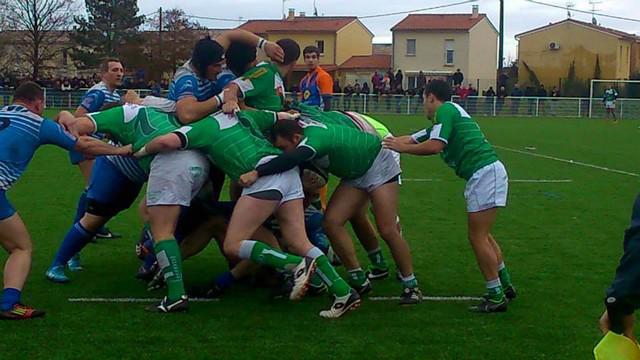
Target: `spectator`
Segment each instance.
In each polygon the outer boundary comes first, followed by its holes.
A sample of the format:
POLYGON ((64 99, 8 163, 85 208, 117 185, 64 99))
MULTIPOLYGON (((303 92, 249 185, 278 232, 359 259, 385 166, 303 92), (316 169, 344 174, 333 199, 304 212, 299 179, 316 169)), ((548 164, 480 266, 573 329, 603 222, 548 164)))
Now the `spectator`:
POLYGON ((467 90, 468 97, 467 98, 467 109, 470 114, 474 114, 476 111, 476 107, 478 100, 477 95, 478 97, 478 90, 474 88, 472 84, 469 84, 467 90))
POLYGON ((538 98, 539 109, 538 114, 544 114, 545 112, 545 103, 546 99, 545 99, 548 95, 548 94, 543 84, 540 84, 539 88, 537 90, 536 95, 539 99, 538 98))
POLYGON ((535 107, 536 101, 535 97, 536 95, 536 91, 534 87, 532 86, 527 86, 525 89, 524 96, 527 97, 528 109, 528 115, 532 116, 535 112, 535 107))
POLYGON ((423 93, 425 88, 426 88, 426 77, 422 70, 420 70, 417 79, 417 85, 418 93, 421 94, 423 93))
POLYGON ((462 85, 462 83, 464 80, 464 76, 460 69, 457 69, 455 73, 452 76, 452 78, 454 86, 457 85, 462 85))
POLYGON ((342 87, 341 89, 339 79, 336 79, 335 83, 334 81, 333 93, 336 94, 341 94, 342 92, 342 87))
POLYGON ((160 97, 161 95, 162 89, 160 85, 154 80, 151 80, 149 84, 149 86, 151 90, 151 95, 153 96, 160 97))
POLYGON ((518 84, 515 84, 510 96, 512 97, 511 102, 511 114, 514 115, 518 113, 520 103, 520 99, 523 95, 523 93, 518 84))
POLYGON ((497 110, 496 114, 502 113, 501 112, 504 105, 505 99, 506 98, 508 94, 506 90, 505 86, 500 86, 497 93, 496 108, 497 106, 496 112, 497 110))
POLYGON ((500 74, 498 78, 498 86, 501 87, 503 86, 506 89, 508 83, 509 77, 506 73, 507 72, 504 72, 500 74))
POLYGON ((394 89, 396 92, 397 93, 403 93, 403 74, 401 70, 399 68, 396 73, 394 79, 394 89))
POLYGON ((361 89, 361 93, 367 95, 371 93, 369 86, 367 82, 364 82, 361 89))
POLYGON ((383 93, 385 94, 389 94, 391 91, 391 78, 388 73, 386 74, 385 75, 383 81, 384 82, 383 89, 383 93))
POLYGON ((379 73, 376 70, 372 76, 371 81, 374 93, 379 93, 382 87, 383 83, 383 76, 379 73))
POLYGON ((496 95, 495 91, 491 85, 484 93, 485 99, 484 114, 487 115, 493 115, 493 103, 496 95))
POLYGON ((551 113, 554 117, 556 115, 557 105, 558 98, 561 96, 560 91, 555 85, 552 89, 550 96, 551 96, 551 113))
POLYGON ((69 80, 65 78, 61 85, 60 89, 64 92, 68 92, 72 91, 72 87, 70 82, 69 80))

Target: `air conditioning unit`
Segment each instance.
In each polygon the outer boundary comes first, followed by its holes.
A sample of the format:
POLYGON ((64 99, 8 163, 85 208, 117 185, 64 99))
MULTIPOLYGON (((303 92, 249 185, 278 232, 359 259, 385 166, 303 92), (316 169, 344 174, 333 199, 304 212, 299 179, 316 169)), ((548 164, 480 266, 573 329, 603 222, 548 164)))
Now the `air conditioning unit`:
POLYGON ((551 50, 559 50, 560 48, 560 44, 557 42, 551 42, 548 44, 548 48, 551 50))

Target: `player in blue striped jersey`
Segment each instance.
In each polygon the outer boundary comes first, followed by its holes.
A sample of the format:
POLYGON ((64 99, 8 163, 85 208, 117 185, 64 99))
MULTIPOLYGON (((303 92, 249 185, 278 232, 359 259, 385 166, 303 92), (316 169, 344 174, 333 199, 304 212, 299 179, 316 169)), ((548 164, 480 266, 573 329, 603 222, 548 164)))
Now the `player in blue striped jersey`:
POLYGON ((168 99, 176 102, 176 115, 182 124, 188 124, 199 120, 217 111, 220 101, 215 95, 222 95, 218 76, 222 71, 225 60, 225 52, 233 42, 238 42, 262 49, 271 58, 277 61, 282 61, 284 57, 284 51, 276 44, 243 30, 235 29, 223 33, 214 39, 208 37, 201 39, 196 43, 190 60, 177 70, 170 85, 168 99))
POLYGON ((40 86, 32 82, 25 82, 17 88, 14 95, 14 103, 0 110, 0 243, 10 254, 5 266, 4 277, 4 286, 0 303, 0 319, 26 319, 43 316, 44 312, 21 304, 20 295, 30 269, 32 246, 30 236, 21 218, 6 198, 6 193, 23 173, 40 145, 53 144, 70 151, 75 150, 92 156, 108 154, 129 154, 130 147, 117 148, 101 141, 88 137, 77 138, 65 132, 61 126, 42 117, 44 106, 44 93, 40 86))
MULTIPOLYGON (((95 112, 100 110, 105 106, 123 103, 117 91, 117 87, 121 85, 124 72, 122 63, 117 58, 107 58, 100 64, 101 78, 101 82, 93 86, 86 92, 74 114, 79 117, 87 113, 95 112)), ((78 166, 85 181, 85 188, 79 200, 74 222, 83 214, 86 207, 86 188, 88 185, 92 167, 94 163, 94 159, 86 159, 81 154, 71 151, 70 156, 71 163, 78 166)), ((104 226, 95 236, 99 238, 113 238, 115 235, 104 226)), ((74 257, 69 263, 69 268, 74 271, 78 271, 82 269, 79 261, 79 257, 74 257)))

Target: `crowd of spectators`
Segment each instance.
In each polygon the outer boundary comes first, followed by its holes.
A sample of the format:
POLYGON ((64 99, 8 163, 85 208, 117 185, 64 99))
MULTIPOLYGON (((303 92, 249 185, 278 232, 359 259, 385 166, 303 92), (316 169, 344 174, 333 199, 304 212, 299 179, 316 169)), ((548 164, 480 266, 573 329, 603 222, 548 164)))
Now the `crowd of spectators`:
MULTIPOLYGON (((92 76, 87 76, 61 77, 55 78, 41 78, 35 81, 46 89, 57 90, 64 92, 76 91, 82 89, 87 89, 100 82, 100 77, 96 72, 92 76)), ((125 76, 122 86, 123 89, 148 89, 155 93, 159 94, 164 90, 168 90, 169 82, 166 78, 159 83, 154 80, 146 81, 141 77, 137 77, 125 76)), ((19 78, 12 76, 4 76, 0 75, 0 89, 12 89, 24 81, 34 81, 30 75, 23 78, 19 78)))

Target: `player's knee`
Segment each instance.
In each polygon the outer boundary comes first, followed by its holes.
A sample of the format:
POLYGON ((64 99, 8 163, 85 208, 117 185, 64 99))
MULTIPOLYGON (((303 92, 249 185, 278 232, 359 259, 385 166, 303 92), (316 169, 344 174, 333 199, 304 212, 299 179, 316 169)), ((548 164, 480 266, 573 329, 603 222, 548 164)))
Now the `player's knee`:
POLYGON ((322 225, 325 230, 329 232, 337 228, 345 226, 346 220, 338 218, 332 214, 325 214, 324 218, 322 222, 322 225))
POLYGON ((106 222, 106 221, 107 220, 102 217, 86 213, 85 214, 79 221, 83 228, 90 232, 97 232, 99 228, 103 226, 106 222))
POLYGON ((381 237, 386 241, 392 241, 400 237, 400 234, 399 229, 396 223, 395 222, 393 223, 378 225, 378 231, 381 237))
POLYGON ((237 258, 240 252, 240 242, 231 240, 232 241, 226 240, 225 240, 222 246, 225 257, 229 259, 233 259, 237 258))

